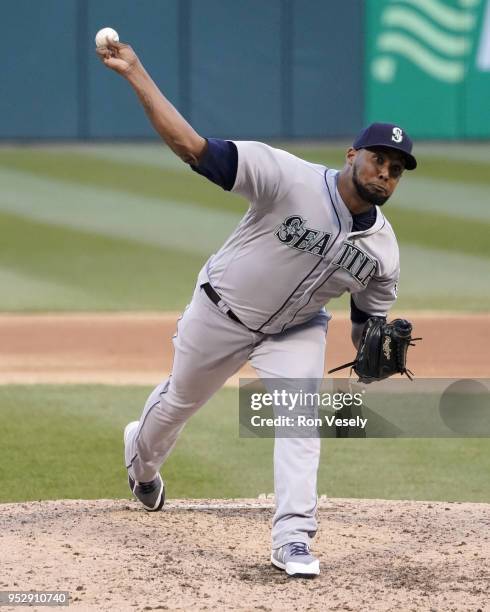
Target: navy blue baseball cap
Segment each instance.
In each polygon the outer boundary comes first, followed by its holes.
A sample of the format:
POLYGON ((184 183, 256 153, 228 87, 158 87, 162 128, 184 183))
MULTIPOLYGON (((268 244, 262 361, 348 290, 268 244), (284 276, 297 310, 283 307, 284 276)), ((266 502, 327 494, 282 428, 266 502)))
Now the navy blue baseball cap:
POLYGON ((417 168, 417 162, 415 158, 412 154, 413 143, 409 136, 399 126, 389 123, 373 123, 362 130, 353 143, 353 148, 357 150, 360 149, 374 147, 384 147, 397 150, 404 154, 405 161, 405 167, 408 171, 417 168))

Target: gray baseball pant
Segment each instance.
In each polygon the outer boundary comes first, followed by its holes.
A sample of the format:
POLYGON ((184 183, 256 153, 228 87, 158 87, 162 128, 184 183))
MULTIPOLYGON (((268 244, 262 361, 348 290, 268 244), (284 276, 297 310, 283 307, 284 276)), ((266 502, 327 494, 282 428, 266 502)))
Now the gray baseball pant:
MULTIPOLYGON (((209 299, 201 288, 197 285, 192 301, 179 320, 174 338, 174 360, 171 376, 155 388, 148 398, 137 428, 125 448, 126 467, 133 478, 141 482, 151 481, 155 476, 170 453, 187 420, 219 390, 230 376, 249 360, 261 378, 302 379, 321 379, 323 375, 326 335, 328 320, 326 312, 320 312, 314 319, 279 334, 269 335, 251 331, 222 312, 209 299)), ((272 547, 277 549, 290 541, 307 542, 317 531, 316 509, 317 505, 317 474, 320 452, 320 438, 277 438, 274 444, 274 482, 276 510, 273 518, 272 547)))

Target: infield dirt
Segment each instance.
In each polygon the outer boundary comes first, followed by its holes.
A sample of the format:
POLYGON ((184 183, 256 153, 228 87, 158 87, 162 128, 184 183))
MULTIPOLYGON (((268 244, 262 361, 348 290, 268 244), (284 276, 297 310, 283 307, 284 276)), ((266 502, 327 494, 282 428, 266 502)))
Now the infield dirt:
MULTIPOLYGON (((61 383, 155 384, 164 378, 171 369, 173 353, 171 338, 174 333, 178 314, 166 314, 122 313, 118 314, 74 314, 0 315, 0 384, 61 383)), ((490 343, 490 314, 413 313, 414 334, 423 337, 423 341, 409 351, 408 365, 418 377, 430 377, 437 378, 456 377, 490 378, 490 365, 488 361, 488 347, 490 343)), ((350 340, 350 322, 347 317, 336 314, 329 325, 327 340, 327 369, 351 360, 355 353, 350 340)), ((237 384, 239 376, 254 377, 254 371, 246 365, 238 375, 229 380, 229 385, 237 384)))
POLYGON ((487 504, 362 500, 335 499, 324 501, 319 508, 320 530, 314 541, 314 551, 321 559, 322 574, 314 580, 291 579, 271 566, 269 543, 273 500, 199 501, 173 501, 160 513, 146 514, 135 502, 106 500, 42 502, 0 505, 2 565, 1 589, 64 590, 70 592, 70 606, 82 610, 279 610, 473 611, 485 610, 489 604, 489 562, 490 513, 487 504))

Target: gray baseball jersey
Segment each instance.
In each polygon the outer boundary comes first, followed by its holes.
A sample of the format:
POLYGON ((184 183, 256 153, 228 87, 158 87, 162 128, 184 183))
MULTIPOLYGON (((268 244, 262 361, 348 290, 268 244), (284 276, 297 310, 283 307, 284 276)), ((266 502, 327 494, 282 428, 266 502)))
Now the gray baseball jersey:
POLYGON ((286 152, 258 142, 238 142, 238 167, 232 191, 247 197, 249 209, 236 229, 220 250, 207 261, 198 278, 201 283, 209 282, 220 295, 223 301, 248 328, 265 333, 276 333, 309 320, 331 299, 350 291, 357 308, 371 315, 385 316, 396 298, 396 290, 399 274, 399 255, 397 241, 391 226, 377 206, 375 223, 368 230, 352 232, 352 216, 336 189, 338 172, 317 164, 310 163, 286 152))

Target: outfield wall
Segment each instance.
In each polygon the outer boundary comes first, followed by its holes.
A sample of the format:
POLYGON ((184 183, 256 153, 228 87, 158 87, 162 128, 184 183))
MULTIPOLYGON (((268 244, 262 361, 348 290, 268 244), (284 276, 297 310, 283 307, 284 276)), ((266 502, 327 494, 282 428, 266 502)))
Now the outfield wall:
POLYGON ((490 97, 490 0, 366 0, 366 58, 365 69, 366 121, 386 120, 401 124, 413 135, 419 138, 454 139, 490 138, 490 122, 488 116, 488 101, 490 97))
POLYGON ((57 0, 18 0, 3 7, 0 47, 5 64, 0 101, 0 139, 33 138, 77 139, 152 138, 153 133, 132 92, 119 76, 106 71, 95 56, 93 38, 99 28, 109 25, 118 30, 122 39, 133 45, 160 86, 191 122, 205 135, 244 138, 340 137, 354 134, 362 125, 362 31, 363 13, 357 0, 244 0, 239 3, 220 0, 57 0))
POLYGON ((105 70, 94 54, 94 35, 99 28, 110 25, 134 46, 159 85, 190 121, 204 135, 233 138, 351 138, 365 122, 390 121, 400 124, 416 138, 432 139, 478 139, 490 137, 490 123, 487 110, 490 93, 490 0, 266 0, 81 0, 17 0, 3 5, 0 44, 4 64, 0 101, 0 139, 123 139, 156 137, 132 92, 120 76, 105 70))

